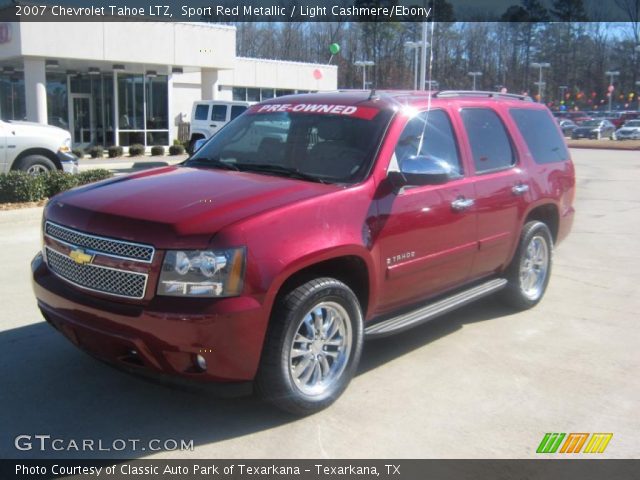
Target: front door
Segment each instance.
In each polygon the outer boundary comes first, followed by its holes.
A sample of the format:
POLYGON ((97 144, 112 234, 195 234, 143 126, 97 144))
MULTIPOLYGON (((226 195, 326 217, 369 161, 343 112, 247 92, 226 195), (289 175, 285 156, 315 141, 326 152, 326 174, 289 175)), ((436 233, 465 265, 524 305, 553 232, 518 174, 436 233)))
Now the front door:
POLYGON ((381 301, 377 313, 384 313, 400 305, 430 297, 467 281, 477 248, 476 211, 473 200, 474 192, 473 183, 464 170, 455 133, 448 115, 444 110, 433 110, 418 115, 408 122, 399 138, 390 168, 403 171, 403 166, 411 162, 410 157, 417 154, 447 162, 453 170, 450 180, 445 184, 414 187, 406 187, 398 193, 391 193, 378 200, 381 227, 378 237, 385 272, 382 281, 381 301))
POLYGON ((71 94, 71 108, 70 125, 72 136, 73 146, 84 147, 94 143, 95 130, 94 125, 93 102, 90 94, 71 94))

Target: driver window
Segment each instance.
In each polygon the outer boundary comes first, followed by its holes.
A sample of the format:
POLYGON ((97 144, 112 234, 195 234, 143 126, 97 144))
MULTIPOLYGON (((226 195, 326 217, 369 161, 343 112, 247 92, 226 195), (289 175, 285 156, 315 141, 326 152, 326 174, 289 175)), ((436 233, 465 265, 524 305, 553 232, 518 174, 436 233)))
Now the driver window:
POLYGON ((448 115, 442 110, 433 110, 421 113, 409 121, 401 134, 395 149, 395 155, 400 171, 404 161, 411 156, 419 155, 427 156, 444 161, 450 165, 454 174, 462 175, 463 171, 455 137, 448 115))

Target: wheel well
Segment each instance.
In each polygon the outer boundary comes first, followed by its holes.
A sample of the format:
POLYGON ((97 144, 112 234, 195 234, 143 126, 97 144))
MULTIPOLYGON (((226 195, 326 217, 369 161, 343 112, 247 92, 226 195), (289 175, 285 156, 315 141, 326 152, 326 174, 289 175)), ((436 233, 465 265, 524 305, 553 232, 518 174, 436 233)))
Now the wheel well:
POLYGON ((193 141, 200 139, 202 139, 206 137, 202 134, 198 133, 194 133, 193 135, 192 133, 190 140, 193 141))
POLYGON ((545 223, 551 232, 554 243, 556 242, 559 224, 559 216, 557 207, 552 204, 548 204, 539 206, 532 210, 528 215, 525 223, 535 220, 545 223))
POLYGON ((324 277, 329 277, 334 278, 346 284, 354 293, 358 299, 362 309, 363 315, 365 317, 369 299, 369 277, 367 267, 363 259, 357 256, 344 256, 334 258, 311 265, 291 275, 284 283, 278 292, 278 296, 282 295, 303 284, 315 278, 324 277))
POLYGON ((22 159, 30 155, 41 155, 46 157, 53 162, 57 169, 62 170, 62 166, 59 160, 54 153, 49 150, 41 148, 32 148, 24 151, 19 154, 14 161, 11 167, 12 170, 16 169, 22 159))

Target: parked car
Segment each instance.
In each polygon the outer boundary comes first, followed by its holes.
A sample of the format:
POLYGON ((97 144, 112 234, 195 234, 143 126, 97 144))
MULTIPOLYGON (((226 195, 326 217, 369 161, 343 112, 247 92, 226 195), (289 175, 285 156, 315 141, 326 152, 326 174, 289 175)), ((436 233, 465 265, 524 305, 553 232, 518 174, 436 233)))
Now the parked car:
POLYGON ((77 173, 78 167, 78 160, 71 152, 71 137, 69 132, 54 126, 21 121, 0 121, 0 172, 6 172, 10 170, 21 170, 34 174, 57 170, 62 170, 73 173, 77 173))
POLYGON ((577 126, 572 120, 564 119, 560 119, 559 122, 558 122, 564 136, 566 137, 570 137, 573 131, 577 126))
POLYGON ((605 119, 596 119, 592 120, 588 120, 581 123, 578 127, 574 129, 571 135, 572 139, 588 138, 589 139, 600 139, 609 137, 613 139, 615 138, 615 126, 609 121, 605 119))
POLYGON ((617 140, 627 140, 631 139, 638 140, 640 139, 640 119, 638 120, 630 120, 625 123, 622 128, 618 129, 615 135, 617 140))
POLYGON ((566 144, 549 110, 528 97, 483 92, 376 92, 359 91, 290 96, 259 103, 223 129, 183 164, 141 172, 68 191, 53 198, 44 210, 42 251, 32 261, 34 293, 45 319, 79 347, 112 364, 139 373, 222 385, 225 389, 254 389, 259 396, 290 412, 306 415, 326 407, 342 394, 357 369, 365 337, 383 337, 406 330, 494 292, 515 309, 530 309, 543 299, 550 277, 553 248, 569 234, 574 214, 575 173, 566 144), (253 142, 256 129, 262 140, 253 142))
POLYGON ((570 111, 572 112, 567 112, 567 114, 565 118, 569 119, 573 121, 577 124, 579 125, 583 122, 591 119, 592 117, 587 114, 586 112, 578 111, 570 111))
POLYGON ((640 115, 638 112, 629 112, 626 111, 622 112, 607 112, 606 118, 614 124, 617 129, 622 127, 627 121, 635 119, 639 117, 640 115))
POLYGON ((198 101, 193 104, 191 117, 190 130, 190 141, 187 149, 189 153, 193 153, 196 140, 201 139, 208 139, 223 127, 227 123, 234 119, 245 111, 249 107, 250 103, 237 101, 198 101))

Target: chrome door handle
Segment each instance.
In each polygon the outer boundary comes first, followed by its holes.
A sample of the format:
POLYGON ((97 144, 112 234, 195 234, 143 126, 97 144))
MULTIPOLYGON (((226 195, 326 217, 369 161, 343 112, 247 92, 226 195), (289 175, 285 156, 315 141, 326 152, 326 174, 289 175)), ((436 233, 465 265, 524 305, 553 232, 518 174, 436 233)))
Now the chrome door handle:
POLYGON ((512 186, 512 190, 513 194, 517 195, 521 195, 529 191, 529 186, 526 184, 520 184, 513 187, 512 186))
POLYGON ((451 207, 452 207, 454 211, 462 211, 467 209, 473 206, 475 202, 474 201, 473 199, 472 199, 459 198, 451 202, 451 207))

